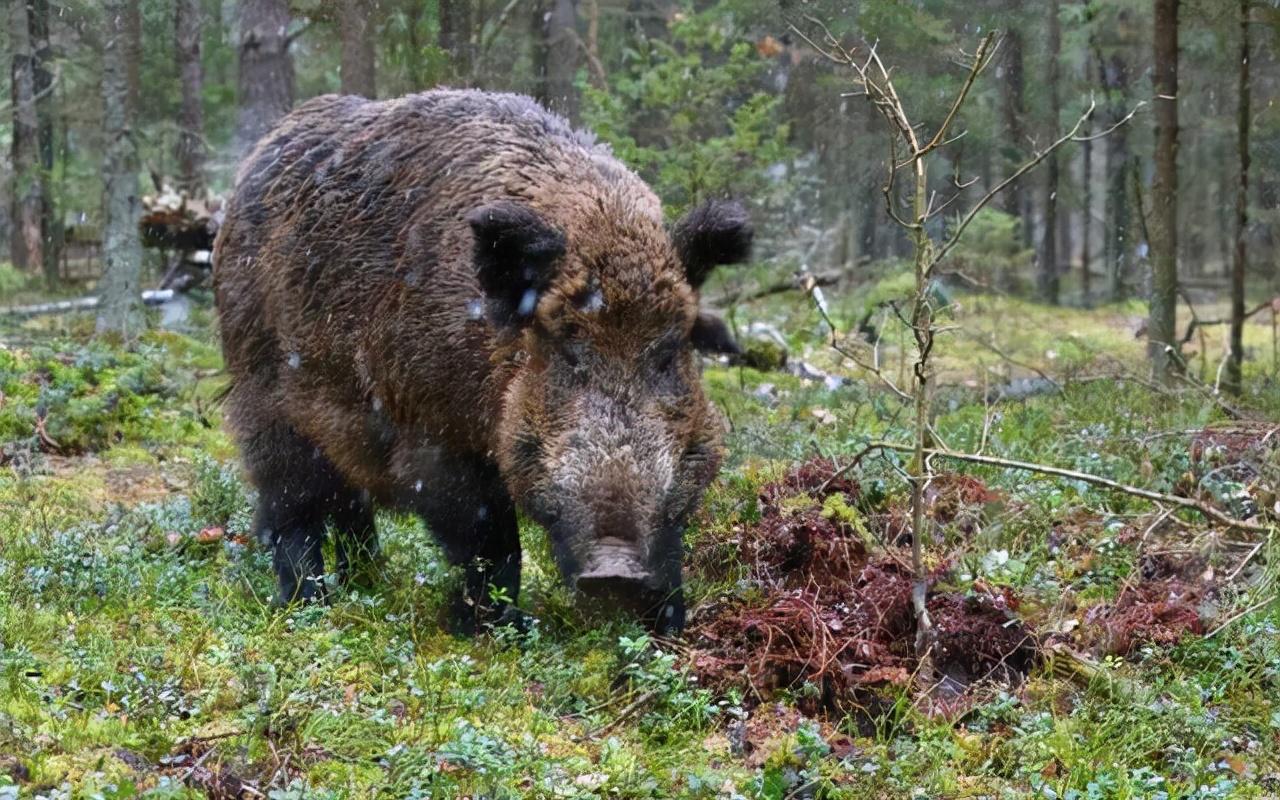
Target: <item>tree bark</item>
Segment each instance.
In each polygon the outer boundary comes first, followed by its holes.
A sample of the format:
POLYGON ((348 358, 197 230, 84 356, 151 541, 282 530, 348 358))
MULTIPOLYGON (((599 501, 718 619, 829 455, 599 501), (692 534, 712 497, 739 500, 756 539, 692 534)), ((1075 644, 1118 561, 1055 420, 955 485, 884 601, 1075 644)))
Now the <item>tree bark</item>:
POLYGON ((142 30, 142 18, 140 0, 127 0, 124 6, 125 39, 128 51, 125 55, 125 64, 127 75, 128 99, 135 119, 140 109, 141 94, 142 30))
MULTIPOLYGON (((1081 223, 1081 289, 1082 301, 1085 308, 1091 307, 1092 295, 1091 276, 1091 266, 1092 254, 1091 250, 1093 195, 1093 150, 1092 141, 1087 138, 1082 144, 1083 176, 1082 180, 1083 208, 1081 223)), ((1083 135, 1088 138, 1092 133, 1092 123, 1087 123, 1083 135)), ((1086 85, 1088 82, 1088 71, 1086 66, 1086 85)))
POLYGON ((11 52, 11 85, 13 117, 13 131, 11 145, 13 180, 11 217, 14 230, 10 243, 12 264, 19 269, 37 271, 43 264, 44 233, 41 223, 44 204, 40 171, 39 125, 35 94, 35 61, 30 32, 30 3, 26 0, 11 0, 8 20, 11 52))
POLYGON ((28 0, 28 24, 33 58, 32 71, 37 127, 37 137, 41 202, 40 215, 41 241, 41 259, 46 285, 52 288, 59 280, 59 260, 62 238, 62 223, 55 200, 53 185, 55 145, 56 140, 53 74, 50 68, 54 58, 49 28, 49 0, 28 0))
POLYGON ((1178 20, 1179 0, 1154 0, 1154 109, 1156 125, 1155 172, 1150 230, 1153 273, 1152 289, 1149 307, 1148 348, 1154 376, 1161 380, 1173 380, 1172 372, 1178 366, 1176 324, 1178 234, 1177 230, 1178 70, 1178 20))
MULTIPOLYGON (((1022 8, 1022 0, 1010 0, 1008 7, 1010 24, 1003 43, 1004 55, 1004 79, 1001 85, 1003 94, 1002 105, 1005 133, 1004 151, 1006 171, 1011 171, 1024 160, 1023 148, 1026 138, 1024 125, 1025 113, 1024 97, 1025 91, 1025 78, 1023 44, 1021 32, 1017 26, 1017 18, 1022 8)), ((1003 202, 1004 210, 1020 220, 1022 242, 1028 247, 1032 245, 1032 225, 1027 213, 1028 205, 1026 191, 1020 181, 1016 181, 1004 191, 1003 202)))
POLYGON ((1242 390, 1243 334, 1245 318, 1245 283, 1247 266, 1248 182, 1250 165, 1249 134, 1251 115, 1250 42, 1249 32, 1250 0, 1240 0, 1240 49, 1238 80, 1237 146, 1239 169, 1235 200, 1235 239, 1232 263, 1230 333, 1230 354, 1227 365, 1225 385, 1229 392, 1239 396, 1242 390))
POLYGON ((450 57, 454 79, 460 85, 471 85, 474 62, 471 39, 473 22, 471 12, 471 0, 439 0, 439 45, 450 57))
POLYGON ((545 18, 544 33, 547 50, 546 102, 550 109, 562 115, 572 123, 578 123, 579 101, 575 80, 579 62, 579 39, 576 31, 577 13, 576 0, 553 0, 549 12, 545 18))
POLYGON ((239 69, 238 88, 239 105, 236 135, 236 146, 239 154, 243 154, 283 116, 291 110, 294 96, 294 72, 288 30, 291 21, 288 0, 242 0, 240 7, 238 54, 239 69))
MULTIPOLYGON (((1127 293, 1126 283, 1131 247, 1129 240, 1132 224, 1129 202, 1129 181, 1132 157, 1129 146, 1128 126, 1122 125, 1106 137, 1106 147, 1104 153, 1104 171, 1107 181, 1105 196, 1104 227, 1104 256, 1108 285, 1108 296, 1113 302, 1123 299, 1127 293)), ((1115 125, 1126 115, 1130 86, 1130 68, 1123 56, 1117 54, 1108 59, 1098 58, 1104 87, 1110 97, 1110 122, 1115 125)))
POLYGON ((104 0, 105 24, 105 46, 102 60, 103 120, 106 145, 103 172, 105 182, 104 203, 105 217, 103 255, 104 269, 99 284, 100 304, 95 328, 99 333, 112 332, 128 339, 140 332, 144 322, 139 289, 141 274, 141 247, 138 228, 140 205, 138 186, 139 159, 133 128, 134 107, 129 100, 129 54, 137 51, 130 41, 127 8, 130 0, 104 0))
POLYGON ((341 63, 340 68, 341 90, 343 94, 357 95, 369 98, 376 98, 376 56, 374 35, 376 30, 373 3, 369 0, 342 0, 338 11, 341 45, 341 63))
POLYGON ((203 93, 204 76, 201 58, 202 12, 200 0, 176 0, 175 13, 175 52, 181 87, 180 128, 175 148, 175 157, 178 167, 178 189, 188 196, 197 196, 203 194, 205 187, 204 173, 206 157, 204 134, 203 93))
MULTIPOLYGON (((1058 224, 1057 196, 1059 189, 1059 162, 1056 151, 1047 157, 1044 205, 1044 223, 1040 256, 1038 288, 1042 300, 1054 306, 1059 303, 1058 224)), ((1050 100, 1050 137, 1056 137, 1060 114, 1059 81, 1059 60, 1061 41, 1059 18, 1059 0, 1050 0, 1048 10, 1048 41, 1047 45, 1048 73, 1047 77, 1050 100)))

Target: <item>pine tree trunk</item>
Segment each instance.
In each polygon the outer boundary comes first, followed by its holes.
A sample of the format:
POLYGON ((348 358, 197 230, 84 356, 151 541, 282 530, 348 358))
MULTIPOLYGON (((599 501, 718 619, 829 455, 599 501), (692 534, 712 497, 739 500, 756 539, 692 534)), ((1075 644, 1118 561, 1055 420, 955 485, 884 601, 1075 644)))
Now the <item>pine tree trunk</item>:
POLYGON ((1249 136, 1251 113, 1250 43, 1249 31, 1250 0, 1240 0, 1240 54, 1238 72, 1237 145, 1239 169, 1235 200, 1235 235, 1231 287, 1230 355, 1227 366, 1226 388, 1238 396, 1242 389, 1243 340, 1245 305, 1245 283, 1247 266, 1248 182, 1250 165, 1249 136))
POLYGON ((1176 341, 1177 264, 1178 242, 1177 222, 1178 80, 1178 0, 1154 0, 1154 112, 1156 124, 1155 166, 1150 227, 1153 274, 1147 334, 1149 354, 1155 378, 1163 380, 1172 380, 1171 372, 1177 368, 1176 341))
POLYGON ((547 51, 547 104, 550 109, 562 115, 574 123, 578 123, 579 100, 575 82, 579 61, 579 40, 576 33, 577 11, 576 0, 552 0, 549 12, 545 19, 544 35, 547 51))
POLYGON ((128 0, 124 5, 124 21, 126 28, 126 39, 128 51, 125 55, 125 62, 127 74, 128 98, 135 119, 140 108, 141 96, 142 27, 142 18, 140 0, 128 0))
POLYGON ((44 202, 42 194, 43 184, 40 177, 39 126, 35 95, 35 62, 30 33, 29 11, 31 3, 26 0, 10 0, 8 19, 11 55, 11 84, 13 119, 11 146, 13 181, 11 218, 14 229, 11 239, 11 262, 19 269, 35 271, 42 267, 44 234, 41 224, 44 202))
POLYGON ((50 65, 54 57, 49 29, 49 0, 28 0, 28 24, 33 58, 32 71, 36 115, 41 206, 40 213, 41 243, 41 259, 46 285, 51 287, 57 284, 59 277, 59 262, 62 239, 62 226, 53 188, 55 143, 56 139, 53 75, 50 65))
MULTIPOLYGON (((1005 172, 1010 173, 1023 161, 1026 138, 1024 126, 1025 113, 1024 100, 1024 67, 1023 44, 1020 31, 1015 27, 1010 27, 1003 42, 1004 56, 1004 79, 1001 84, 1003 93, 1002 105, 1005 133, 1005 172)), ((1004 210, 1021 221, 1021 233, 1024 244, 1028 246, 1032 245, 1032 228, 1027 213, 1027 201, 1026 192, 1021 182, 1015 181, 1003 194, 1004 210)), ((1009 9, 1011 18, 1021 10, 1021 0, 1012 0, 1009 9)))
MULTIPOLYGON (((1057 196, 1059 189, 1059 161, 1056 151, 1049 155, 1047 160, 1044 205, 1044 224, 1040 256, 1038 288, 1042 300, 1054 306, 1059 303, 1058 226, 1057 196)), ((1056 137, 1060 114, 1059 83, 1059 55, 1060 49, 1059 0, 1051 0, 1047 11, 1048 21, 1048 84, 1050 99, 1050 139, 1056 137)))
MULTIPOLYGON (((1105 138, 1104 171, 1106 179, 1104 222, 1104 259, 1108 284, 1108 296, 1112 302, 1124 299, 1127 293, 1126 280, 1129 266, 1131 221, 1129 202, 1129 178, 1132 168, 1127 125, 1121 125, 1105 138)), ((1103 83, 1111 97, 1109 120, 1112 124, 1118 123, 1127 112, 1130 76, 1129 64, 1118 54, 1109 59, 1098 59, 1103 83)))
POLYGON ((373 4, 367 0, 342 0, 338 11, 341 45, 341 57, 340 76, 342 93, 370 98, 376 98, 376 56, 374 36, 376 28, 373 18, 373 4))
POLYGON ((144 322, 140 292, 141 250, 138 227, 140 208, 138 185, 139 162, 133 127, 133 108, 129 100, 129 54, 137 51, 130 43, 127 9, 128 0, 104 0, 105 43, 102 61, 103 119, 106 146, 103 172, 105 184, 104 203, 105 218, 103 253, 104 270, 98 286, 101 301, 96 324, 98 333, 112 332, 126 338, 138 335, 144 322))
POLYGON ((175 148, 175 158, 178 168, 178 189, 190 197, 203 194, 205 186, 204 174, 206 155, 204 136, 203 92, 204 76, 201 58, 202 12, 200 0, 176 0, 175 13, 175 52, 181 87, 180 128, 175 148))
POLYGON ((456 85, 470 85, 472 81, 473 57, 471 42, 472 23, 471 8, 471 0, 439 0, 439 45, 450 57, 456 85))
MULTIPOLYGON (((1082 175, 1083 212, 1081 216, 1081 290, 1082 302, 1085 308, 1091 307, 1092 298, 1091 275, 1091 266, 1092 254, 1091 247, 1093 199, 1093 150, 1092 141, 1087 138, 1082 144, 1082 175)), ((1086 122, 1086 127, 1081 133, 1086 137, 1092 136, 1092 125, 1086 122)), ((1086 84, 1088 78, 1086 73, 1086 84)))
POLYGON ((294 89, 294 70, 289 48, 288 28, 291 20, 288 0, 242 0, 239 7, 239 30, 238 53, 239 69, 236 144, 238 153, 242 155, 282 117, 292 109, 294 89))

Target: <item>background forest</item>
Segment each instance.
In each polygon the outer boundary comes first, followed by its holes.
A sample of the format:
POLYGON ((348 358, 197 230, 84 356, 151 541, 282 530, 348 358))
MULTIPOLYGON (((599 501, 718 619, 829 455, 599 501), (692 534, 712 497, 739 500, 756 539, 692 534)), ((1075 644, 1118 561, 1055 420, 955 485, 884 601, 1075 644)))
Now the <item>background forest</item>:
MULTIPOLYGON (((800 266, 861 281, 910 251, 907 234, 888 219, 881 197, 887 141, 877 119, 849 94, 849 74, 802 41, 791 26, 812 34, 816 19, 845 41, 874 40, 906 103, 926 126, 940 121, 965 74, 955 66, 986 30, 1000 30, 999 52, 955 126, 965 134, 930 166, 930 190, 964 208, 1068 127, 1091 100, 1099 105, 1088 130, 1104 129, 1141 105, 1135 122, 1102 139, 1073 146, 1005 191, 974 233, 999 252, 971 265, 958 257, 952 271, 1010 292, 1078 305, 1147 296, 1151 271, 1150 223, 1155 165, 1152 5, 1144 2, 839 2, 534 0, 426 3, 373 0, 343 4, 316 0, 63 2, 8 3, 9 112, 0 127, 12 160, 0 175, 0 230, 17 270, 55 274, 68 246, 102 239, 103 161, 111 135, 101 96, 106 49, 118 43, 127 93, 126 119, 142 193, 227 191, 238 155, 294 103, 329 91, 387 98, 441 84, 528 93, 594 131, 655 186, 674 214, 700 197, 731 194, 750 199, 768 239, 761 253, 781 274, 800 266)), ((1271 3, 1186 0, 1179 11, 1176 257, 1183 284, 1192 291, 1226 295, 1238 237, 1246 243, 1249 292, 1261 295, 1276 279, 1275 213, 1280 180, 1280 112, 1275 104, 1277 12, 1271 3), (1242 129, 1252 158, 1243 236, 1236 222, 1242 129)))
POLYGON ((0 498, 0 797, 761 798, 1264 798, 1280 790, 1280 3, 1260 0, 0 0, 0 498), (379 513, 386 556, 377 590, 335 589, 331 603, 273 610, 270 553, 250 535, 254 498, 221 417, 227 388, 209 282, 209 251, 240 156, 294 105, 330 91, 389 98, 442 85, 528 93, 603 140, 660 194, 671 219, 704 198, 741 197, 758 231, 752 263, 717 271, 701 300, 729 322, 745 352, 704 361, 704 386, 725 419, 728 458, 685 539, 689 624, 682 638, 656 638, 633 620, 596 613, 561 584, 541 529, 521 521, 529 631, 454 638, 442 623, 447 586, 459 580, 416 517, 379 513))

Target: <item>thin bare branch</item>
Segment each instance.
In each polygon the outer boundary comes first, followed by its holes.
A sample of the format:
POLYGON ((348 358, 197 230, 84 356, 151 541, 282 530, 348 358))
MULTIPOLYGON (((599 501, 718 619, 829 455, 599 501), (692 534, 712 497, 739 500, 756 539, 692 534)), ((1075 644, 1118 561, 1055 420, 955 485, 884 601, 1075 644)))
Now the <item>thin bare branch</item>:
POLYGON ((977 78, 994 57, 999 44, 993 32, 989 32, 980 42, 974 56, 972 65, 961 88, 957 94, 947 114, 931 140, 913 154, 913 158, 919 158, 944 144, 949 129, 967 98, 977 78))
MULTIPOLYGON (((1274 524, 1266 524, 1235 518, 1204 502, 1191 498, 1168 494, 1125 484, 1111 479, 1075 470, 1035 463, 935 448, 926 448, 926 453, 931 456, 1008 469, 1031 472, 1075 480, 1155 502, 1172 505, 1195 511, 1205 517, 1230 529, 1266 534, 1272 533, 1278 527, 1274 524)), ((914 445, 903 443, 878 441, 870 443, 859 453, 860 457, 876 450, 888 450, 911 453, 916 449, 914 445)), ((837 472, 830 480, 837 478, 845 473, 856 464, 851 463, 837 472)))
POLYGON ((926 271, 931 273, 934 267, 943 260, 950 251, 959 241, 965 230, 981 210, 987 206, 999 193, 1042 162, 1048 156, 1067 143, 1075 140, 1080 130, 1091 117, 1096 108, 1096 103, 1091 100, 1090 105, 1068 132, 1058 138, 1045 149, 1035 155, 989 191, 963 216, 949 238, 937 250, 926 271))

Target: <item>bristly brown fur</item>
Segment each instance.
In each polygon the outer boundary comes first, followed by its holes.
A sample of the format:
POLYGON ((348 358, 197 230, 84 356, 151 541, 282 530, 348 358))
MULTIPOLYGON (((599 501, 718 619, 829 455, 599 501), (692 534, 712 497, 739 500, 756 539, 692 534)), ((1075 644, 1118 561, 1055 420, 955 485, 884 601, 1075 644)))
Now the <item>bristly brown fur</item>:
MULTIPOLYGON (((263 495, 257 524, 277 546, 277 570, 317 567, 316 529, 344 503, 370 528, 369 501, 419 510, 455 560, 506 557, 506 545, 486 553, 484 543, 514 538, 513 499, 550 526, 572 516, 581 528, 602 524, 591 504, 623 502, 650 526, 680 523, 714 473, 720 450, 719 423, 702 393, 689 339, 698 317, 696 285, 714 262, 743 256, 744 218, 708 235, 735 239, 726 247, 697 237, 729 214, 726 206, 707 212, 672 244, 654 192, 598 145, 531 101, 520 96, 443 90, 382 102, 334 96, 316 98, 295 110, 245 158, 215 250, 215 286, 226 362, 235 382, 227 407, 250 473, 263 495), (638 442, 634 452, 674 463, 675 485, 646 493, 632 487, 581 486, 583 509, 566 509, 550 465, 571 461, 586 432, 626 425, 662 443, 638 442), (605 422, 583 423, 588 395, 608 397, 605 422), (458 516, 467 503, 479 504, 481 523, 458 516), (283 536, 306 540, 281 557, 283 536), (697 280, 682 255, 699 254, 697 280), (644 427, 661 417, 662 434, 644 427)), ((571 530, 561 567, 575 568, 589 533, 571 530)), ((282 577, 282 593, 306 592, 282 577)))

